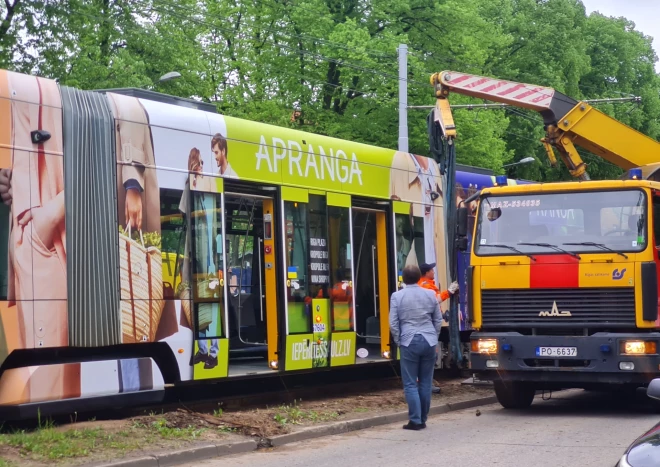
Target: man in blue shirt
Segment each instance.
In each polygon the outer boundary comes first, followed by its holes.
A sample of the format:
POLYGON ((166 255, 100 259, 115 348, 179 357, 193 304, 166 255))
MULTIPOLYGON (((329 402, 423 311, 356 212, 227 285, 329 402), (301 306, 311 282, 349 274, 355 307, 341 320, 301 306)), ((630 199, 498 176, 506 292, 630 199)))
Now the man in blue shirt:
POLYGON ((436 347, 443 320, 439 304, 434 292, 423 288, 418 285, 421 275, 420 269, 414 264, 404 267, 402 277, 406 287, 392 294, 390 303, 389 322, 392 336, 401 353, 401 369, 405 395, 409 410, 409 423, 402 428, 412 430, 424 429, 430 407, 434 366, 436 355, 436 347))

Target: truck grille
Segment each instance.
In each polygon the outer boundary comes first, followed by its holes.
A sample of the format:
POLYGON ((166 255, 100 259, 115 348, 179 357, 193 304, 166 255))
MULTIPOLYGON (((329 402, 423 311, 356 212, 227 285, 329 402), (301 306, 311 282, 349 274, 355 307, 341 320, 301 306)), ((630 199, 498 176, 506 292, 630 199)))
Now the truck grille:
POLYGON ((482 290, 482 318, 484 328, 581 328, 628 328, 635 327, 635 313, 634 288, 577 288, 575 289, 526 289, 504 290, 482 290))

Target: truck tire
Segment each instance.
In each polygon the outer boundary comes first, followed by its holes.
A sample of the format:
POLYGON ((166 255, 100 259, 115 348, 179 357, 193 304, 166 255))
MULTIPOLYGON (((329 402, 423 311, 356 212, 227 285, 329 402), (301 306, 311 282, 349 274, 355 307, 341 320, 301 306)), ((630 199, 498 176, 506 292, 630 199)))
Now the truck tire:
POLYGON ((505 409, 525 409, 531 406, 536 392, 533 386, 520 382, 510 381, 506 382, 500 381, 495 381, 494 384, 495 393, 498 401, 505 409))

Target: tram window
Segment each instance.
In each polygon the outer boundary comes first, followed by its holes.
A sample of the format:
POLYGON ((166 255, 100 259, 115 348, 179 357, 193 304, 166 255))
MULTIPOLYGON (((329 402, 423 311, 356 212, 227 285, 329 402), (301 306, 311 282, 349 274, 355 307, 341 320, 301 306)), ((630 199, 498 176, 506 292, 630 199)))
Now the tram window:
POLYGON ((413 238, 410 223, 410 219, 408 215, 400 214, 396 214, 395 217, 396 247, 397 267, 400 272, 405 265, 412 246, 412 242, 413 238))
POLYGON ((254 254, 254 221, 248 225, 250 218, 250 213, 244 209, 238 210, 234 209, 227 213, 227 217, 226 221, 228 226, 226 245, 227 274, 229 291, 234 297, 240 293, 248 294, 252 293, 252 275, 254 263, 253 252, 254 254))
POLYGON ((191 192, 191 196, 192 266, 192 286, 197 338, 205 339, 219 337, 223 337, 223 326, 222 319, 224 307, 224 267, 222 255, 217 252, 221 251, 216 244, 217 239, 221 238, 222 226, 221 195, 207 192, 191 192))
POLYGON ((425 251, 424 228, 424 218, 414 216, 413 219, 413 232, 415 240, 414 243, 416 256, 419 264, 425 263, 425 251))
POLYGON ((0 300, 7 300, 8 278, 8 255, 9 233, 9 226, 10 212, 9 207, 2 203, 0 206, 0 281, 0 300))
POLYGON ((353 318, 353 289, 351 265, 350 222, 349 208, 328 206, 328 248, 331 286, 328 291, 331 302, 332 319, 333 331, 349 331, 354 329, 353 318))
POLYGON ((231 215, 232 217, 231 230, 236 230, 244 232, 248 231, 252 232, 254 225, 251 223, 248 230, 249 212, 242 210, 233 210, 231 215))
POLYGON ((309 245, 309 256, 307 264, 309 265, 309 290, 311 298, 328 298, 327 290, 331 280, 330 276, 328 242, 327 208, 325 196, 314 195, 310 195, 308 207, 309 245))
MULTIPOLYGON (((284 207, 286 244, 287 302, 289 334, 312 332, 311 318, 312 314, 311 306, 314 299, 330 299, 331 289, 337 280, 340 285, 351 278, 350 259, 349 217, 347 208, 328 208, 325 196, 309 195, 309 203, 285 202, 284 207), (330 216, 330 227, 328 222, 330 216)), ((351 329, 352 324, 347 320, 342 329, 351 329)), ((340 303, 337 308, 343 308, 340 303)))
POLYGON ((399 272, 402 271, 406 264, 420 264, 424 262, 425 255, 424 236, 424 222, 422 218, 416 217, 406 214, 395 214, 396 234, 396 241, 397 267, 399 272))
POLYGON ((182 279, 182 269, 186 255, 185 248, 185 235, 186 225, 183 213, 179 208, 183 193, 183 190, 161 189, 160 193, 161 233, 163 266, 164 299, 178 298, 180 296, 182 279))
POLYGON ((308 301, 309 295, 307 275, 308 253, 307 212, 307 204, 295 202, 285 201, 284 204, 286 259, 287 306, 289 334, 311 332, 311 314, 308 301))
POLYGON ((252 276, 254 257, 254 237, 251 235, 246 236, 244 231, 243 233, 227 233, 227 262, 228 264, 227 273, 229 280, 229 290, 231 294, 236 295, 239 293, 252 293, 252 276))

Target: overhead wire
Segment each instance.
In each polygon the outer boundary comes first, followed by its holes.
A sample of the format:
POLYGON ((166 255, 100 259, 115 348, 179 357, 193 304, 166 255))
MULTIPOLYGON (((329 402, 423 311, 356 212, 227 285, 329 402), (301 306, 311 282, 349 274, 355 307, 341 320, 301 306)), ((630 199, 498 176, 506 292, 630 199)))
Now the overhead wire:
MULTIPOLYGON (((415 80, 408 78, 401 78, 397 75, 392 74, 350 62, 343 59, 337 59, 332 57, 328 57, 312 51, 298 48, 276 42, 275 34, 273 34, 274 39, 261 39, 262 42, 268 43, 272 46, 289 50, 293 52, 297 55, 307 55, 319 60, 328 62, 369 73, 374 73, 398 81, 406 81, 410 84, 414 84, 428 88, 430 83, 415 80)), ((214 23, 193 18, 189 18, 192 22, 232 34, 235 38, 238 34, 237 31, 214 23)), ((152 6, 153 10, 162 14, 163 10, 167 13, 172 14, 173 12, 167 8, 177 9, 181 11, 186 8, 169 2, 164 0, 157 1, 166 8, 152 6)), ((295 35, 291 35, 288 37, 295 37, 295 35)), ((156 4, 156 0, 154 0, 153 4, 156 4)), ((359 52, 359 50, 355 49, 354 50, 359 52)))
MULTIPOLYGON (((304 34, 298 34, 286 33, 286 37, 278 36, 271 30, 266 32, 272 35, 272 38, 260 40, 273 46, 289 50, 298 55, 303 54, 318 60, 336 64, 368 73, 376 73, 381 76, 397 80, 403 80, 413 84, 428 88, 430 84, 408 78, 404 78, 365 66, 357 65, 352 62, 327 56, 307 50, 293 47, 275 42, 278 38, 283 39, 299 38, 321 43, 346 50, 352 50, 370 55, 377 55, 384 58, 393 56, 367 49, 360 50, 320 38, 304 34)), ((178 15, 174 10, 184 11, 185 7, 162 0, 154 1, 150 9, 160 14, 178 15)), ((342 85, 312 78, 308 76, 296 76, 295 77, 305 81, 313 82, 325 86, 331 86, 363 95, 376 92, 350 88, 342 85)), ((189 21, 231 34, 235 37, 239 35, 236 30, 188 16, 189 21)), ((511 108, 505 108, 506 111, 515 116, 525 118, 535 123, 541 123, 540 119, 534 118, 517 109, 511 108)), ((110 21, 110 19, 78 11, 76 13, 102 21, 110 21)), ((380 101, 394 104, 399 102, 392 98, 384 98, 376 96, 380 101)), ((446 57, 446 60, 458 63, 467 63, 453 57, 446 57)), ((409 54, 418 56, 425 53, 412 50, 409 54)), ((470 63, 470 67, 480 68, 482 66, 470 63)), ((627 94, 612 90, 611 91, 625 95, 627 94)), ((426 55, 434 56, 433 52, 426 55)), ((598 157, 589 153, 589 156, 598 157)), ((140 13, 146 13, 143 9, 140 13)), ((509 131, 510 135, 514 133, 509 131)), ((527 138, 535 141, 533 138, 527 138)))
MULTIPOLYGON (((343 44, 312 36, 305 34, 290 34, 291 37, 295 37, 307 39, 317 42, 324 43, 333 47, 340 48, 346 50, 355 50, 355 48, 349 47, 343 44)), ((384 58, 397 58, 396 54, 377 51, 370 49, 363 49, 363 51, 369 55, 384 58)), ((274 4, 284 7, 290 7, 299 10, 303 10, 307 8, 292 3, 285 5, 280 4, 274 0, 274 4)), ((256 4, 266 5, 266 3, 261 0, 254 0, 256 4)))
MULTIPOLYGON (((353 92, 363 96, 369 94, 375 94, 374 90, 363 90, 351 88, 341 84, 337 84, 313 78, 306 75, 294 75, 290 73, 283 74, 303 80, 333 87, 337 89, 341 88, 346 91, 353 92)), ((313 55, 314 58, 361 70, 370 73, 377 73, 385 76, 395 78, 393 76, 371 68, 357 66, 340 59, 336 59, 318 54, 309 51, 303 50, 302 53, 306 55, 313 55)), ((77 11, 75 13, 103 22, 112 21, 108 18, 102 17, 85 12, 77 11)), ((206 25, 227 32, 227 31, 234 32, 225 27, 219 27, 200 20, 189 19, 198 24, 206 25)), ((283 44, 273 43, 274 46, 287 49, 299 54, 300 50, 283 44)), ((394 98, 374 96, 382 102, 390 103, 394 103, 398 102, 394 98)), ((164 10, 166 14, 172 14, 171 11, 164 10)), ((138 12, 146 15, 144 10, 138 12)), ((415 84, 423 84, 420 81, 415 84)), ((424 87, 429 87, 425 83, 424 87)), ((164 14, 161 10, 159 13, 164 14)))
MULTIPOLYGON (((425 82, 404 78, 366 66, 358 65, 351 61, 329 57, 323 55, 309 50, 293 47, 288 45, 275 42, 278 39, 289 39, 292 37, 298 37, 294 34, 290 34, 286 37, 273 35, 273 39, 260 39, 260 41, 267 43, 272 46, 290 51, 296 55, 306 55, 318 60, 336 64, 368 73, 377 75, 400 81, 407 81, 408 83, 429 88, 428 82, 425 82)), ((256 40, 251 37, 241 37, 240 33, 233 29, 189 16, 188 20, 199 25, 204 26, 230 34, 234 37, 237 37, 248 40, 256 40)), ((165 8, 152 6, 149 10, 162 14, 167 14, 175 16, 179 13, 169 10, 166 8, 179 9, 185 8, 182 6, 159 0, 160 4, 165 6, 165 8)), ((111 19, 81 11, 73 11, 67 8, 66 12, 72 14, 77 14, 103 22, 110 22, 111 19)), ((310 36, 306 36, 309 40, 324 41, 323 39, 310 36)), ((131 10, 135 13, 149 13, 145 10, 131 10)), ((361 51, 357 49, 344 46, 345 50, 361 51)), ((57 7, 63 5, 54 5, 57 7)))
MULTIPOLYGON (((376 73, 384 77, 397 80, 403 80, 409 83, 427 88, 429 87, 429 83, 405 78, 401 78, 397 75, 390 74, 367 66, 357 65, 344 59, 337 59, 332 57, 328 57, 308 50, 292 47, 288 45, 275 42, 278 38, 282 39, 283 37, 275 35, 272 29, 266 32, 272 33, 273 38, 269 40, 261 39, 263 42, 267 42, 271 45, 282 49, 286 49, 298 55, 307 55, 312 57, 317 60, 325 61, 368 73, 376 73)), ((178 13, 166 9, 169 8, 183 12, 190 13, 184 6, 175 4, 164 0, 153 0, 151 9, 160 14, 166 13, 174 16, 178 13), (158 4, 167 7, 164 9, 159 9, 158 4)), ((353 50, 359 52, 364 52, 341 44, 305 34, 294 34, 286 32, 286 38, 294 38, 307 39, 311 41, 323 43, 346 50, 353 50)), ((189 20, 198 24, 210 27, 221 31, 230 33, 235 36, 238 34, 236 30, 188 16, 189 20)), ((109 21, 109 19, 93 15, 83 12, 76 12, 86 16, 95 18, 101 21, 109 21)), ((445 59, 459 63, 468 63, 452 57, 448 57, 445 59)), ((422 52, 413 51, 408 54, 419 56, 422 52)), ((555 94, 555 97, 568 103, 574 103, 560 97, 555 94)), ((363 51, 367 54, 373 54, 374 52, 370 50, 363 51)), ((326 84, 331 85, 337 88, 341 86, 326 82, 326 84)), ((351 90, 365 95, 365 91, 351 90)), ((474 64, 470 64, 471 67, 481 67, 478 65, 474 64)), ((429 76, 432 74, 427 72, 425 73, 429 76)), ((146 13, 143 9, 140 13, 146 13)), ((433 52, 427 54, 433 56, 433 52)), ((548 93, 544 95, 551 97, 548 93)), ((310 79, 302 77, 300 79, 310 79)), ((265 4, 262 2, 258 1, 258 3, 265 4)), ((273 4, 278 5, 277 1, 273 4)), ((380 55, 385 57, 388 55, 380 55)), ((302 8, 294 5, 297 8, 302 8)))

